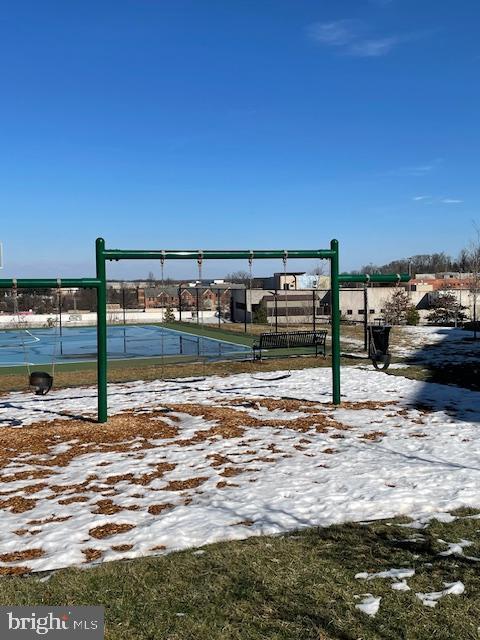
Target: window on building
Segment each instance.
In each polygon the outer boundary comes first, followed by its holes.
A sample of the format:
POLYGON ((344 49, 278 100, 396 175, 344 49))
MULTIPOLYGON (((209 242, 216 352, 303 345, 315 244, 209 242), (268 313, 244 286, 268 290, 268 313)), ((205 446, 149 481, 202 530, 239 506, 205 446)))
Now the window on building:
POLYGON ((353 310, 349 309, 347 311, 347 315, 351 315, 353 314, 353 310))
POLYGON ((358 312, 359 315, 364 315, 364 309, 359 309, 358 312))
POLYGON ((371 314, 375 314, 375 309, 370 309, 369 312, 371 314))

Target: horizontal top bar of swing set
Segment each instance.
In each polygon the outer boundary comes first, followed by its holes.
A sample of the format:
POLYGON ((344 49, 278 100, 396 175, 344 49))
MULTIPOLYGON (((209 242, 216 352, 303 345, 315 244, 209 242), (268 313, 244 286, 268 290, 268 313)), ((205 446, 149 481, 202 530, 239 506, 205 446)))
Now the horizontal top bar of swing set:
POLYGON ((66 288, 98 288, 102 283, 102 281, 96 278, 64 278, 34 279, 28 278, 26 279, 0 279, 0 288, 12 288, 16 286, 18 288, 55 288, 59 287, 66 288))
POLYGON ((412 277, 408 274, 395 274, 392 273, 388 274, 373 274, 369 275, 365 274, 339 274, 339 283, 349 282, 368 283, 391 283, 408 282, 412 277))
POLYGON ((102 251, 103 257, 107 260, 152 259, 158 260, 165 259, 193 259, 197 260, 201 257, 202 260, 218 259, 281 259, 285 258, 292 259, 314 258, 321 259, 329 259, 335 256, 335 252, 331 250, 217 250, 117 250, 111 250, 107 249, 102 251))

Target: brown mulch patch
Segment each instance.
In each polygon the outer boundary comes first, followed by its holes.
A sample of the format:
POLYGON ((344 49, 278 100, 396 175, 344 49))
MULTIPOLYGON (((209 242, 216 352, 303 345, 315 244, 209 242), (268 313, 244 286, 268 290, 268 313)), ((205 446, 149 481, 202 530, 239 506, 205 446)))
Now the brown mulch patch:
POLYGON ((285 452, 284 451, 278 448, 275 443, 270 443, 266 448, 272 453, 276 453, 280 454, 285 452))
POLYGON ((208 477, 198 477, 184 480, 174 480, 170 481, 166 487, 163 487, 163 490, 175 491, 179 491, 187 489, 195 488, 199 486, 209 479, 208 477))
POLYGON ((29 495, 42 491, 43 489, 48 487, 48 483, 37 483, 39 484, 31 485, 22 488, 21 491, 26 494, 29 495))
POLYGON ((242 473, 249 471, 250 470, 244 467, 226 467, 219 475, 226 477, 231 477, 239 475, 242 473))
POLYGON ((10 509, 12 513, 22 513, 29 510, 33 509, 36 505, 36 500, 28 499, 20 496, 16 496, 4 500, 0 500, 0 509, 10 509))
POLYGON ((125 544, 121 545, 117 545, 111 546, 111 549, 117 552, 125 552, 130 550, 134 547, 133 546, 132 544, 125 544))
MULTIPOLYGON (((0 482, 11 482, 28 479, 37 479, 49 477, 51 476, 53 472, 49 470, 30 470, 26 471, 18 472, 8 475, 0 475, 0 482)), ((9 460, 16 457, 17 453, 14 449, 9 456, 9 460)), ((15 431, 21 431, 16 429, 15 431)), ((5 451, 3 453, 5 456, 5 451)))
POLYGON ((24 566, 16 566, 12 567, 0 567, 0 576, 18 576, 25 575, 31 573, 31 568, 24 566))
POLYGON ((131 506, 121 506, 117 505, 110 499, 104 499, 96 502, 95 504, 97 509, 92 512, 95 514, 112 515, 120 512, 126 510, 131 511, 135 511, 139 510, 139 506, 135 505, 131 506))
POLYGON ((336 452, 336 450, 332 448, 327 448, 322 451, 322 453, 329 454, 335 454, 336 452))
POLYGON ((385 436, 385 433, 380 431, 375 431, 373 432, 365 433, 359 438, 366 440, 375 441, 375 442, 380 440, 381 439, 385 436))
POLYGON ((72 497, 61 500, 58 501, 58 504, 65 505, 78 502, 88 502, 89 498, 85 496, 72 496, 72 497))
POLYGON ((227 406, 217 406, 186 404, 173 404, 167 406, 173 411, 194 416, 200 416, 210 422, 216 422, 216 425, 208 429, 197 431, 192 438, 185 440, 177 440, 176 444, 186 446, 221 436, 225 438, 241 437, 244 433, 246 427, 259 428, 265 427, 278 428, 287 428, 303 432, 314 429, 318 432, 324 432, 330 429, 344 430, 349 428, 333 418, 321 412, 318 403, 310 403, 311 408, 305 408, 306 401, 290 400, 281 400, 266 398, 255 398, 251 400, 261 406, 271 409, 278 409, 294 411, 299 411, 310 414, 303 417, 283 420, 279 419, 256 418, 247 412, 235 410, 233 406, 245 403, 245 399, 231 400, 227 406))
POLYGON ((72 517, 70 514, 69 516, 65 516, 59 517, 52 516, 49 518, 33 520, 27 522, 28 525, 39 525, 51 523, 56 522, 63 522, 71 518, 72 517))
POLYGON ((164 545, 158 545, 156 546, 151 548, 151 551, 158 551, 165 550, 166 548, 166 546, 164 545))
POLYGON ((105 481, 106 484, 111 485, 116 484, 119 482, 126 480, 133 484, 137 484, 145 486, 151 483, 155 479, 163 477, 164 474, 176 468, 176 464, 168 463, 159 463, 155 466, 155 470, 150 473, 146 473, 141 476, 137 477, 132 473, 115 476, 109 476, 105 481))
POLYGON ((85 556, 85 562, 91 562, 100 559, 104 553, 100 550, 91 548, 86 548, 88 549, 83 549, 82 552, 85 556))
POLYGON ((131 530, 136 527, 133 526, 135 525, 127 524, 108 523, 104 525, 93 528, 89 530, 89 535, 94 538, 101 539, 126 532, 131 530))
MULTIPOLYGON (((249 404, 254 407, 257 406, 266 408, 271 411, 280 409, 286 412, 290 412, 317 413, 326 409, 337 408, 357 410, 370 409, 374 410, 383 408, 397 404, 397 401, 342 401, 341 407, 328 402, 326 403, 301 399, 289 398, 280 398, 282 399, 270 398, 256 397, 249 400, 249 404)), ((245 399, 233 399, 227 403, 232 406, 245 404, 245 399)))
POLYGON ((170 503, 167 503, 163 504, 154 504, 149 506, 148 509, 148 513, 149 513, 153 515, 157 515, 163 512, 163 511, 175 508, 175 505, 174 505, 170 503))
POLYGON ((67 493, 83 493, 88 487, 88 491, 93 489, 89 484, 95 480, 98 480, 98 476, 94 475, 89 475, 86 480, 81 483, 72 484, 68 485, 50 485, 50 489, 54 494, 67 493))
MULTIPOLYGON (((32 458, 27 459, 29 464, 40 464, 44 466, 67 466, 72 459, 78 456, 93 452, 130 451, 134 444, 135 450, 153 448, 150 439, 168 439, 178 435, 178 428, 172 422, 178 422, 179 418, 174 416, 165 417, 163 413, 154 411, 140 414, 130 411, 110 416, 107 429, 104 425, 93 422, 87 425, 81 420, 59 420, 39 422, 19 429, 4 429, 0 431, 0 468, 4 468, 12 458, 17 458, 23 454, 31 454, 32 458), (53 455, 47 459, 43 458, 61 443, 72 443, 68 451, 53 455)), ((6 482, 17 479, 48 476, 52 473, 45 470, 41 472, 31 471, 0 477, 0 481, 6 482)))
POLYGON ((36 535, 40 533, 42 529, 34 530, 23 529, 19 529, 14 531, 13 532, 13 533, 19 536, 23 536, 28 534, 32 535, 36 535))
POLYGON ((31 549, 20 551, 5 553, 0 555, 0 561, 5 562, 17 562, 19 561, 36 559, 41 557, 44 555, 44 551, 41 549, 35 548, 37 549, 31 549))
POLYGON ((213 454, 210 454, 206 455, 207 459, 212 459, 211 466, 213 467, 217 467, 221 466, 225 464, 232 463, 233 461, 227 457, 217 453, 213 454))
MULTIPOLYGON (((224 481, 220 481, 216 484, 216 488, 222 489, 226 487, 237 487, 240 485, 232 483, 231 483, 224 481)), ((250 480, 250 482, 256 481, 254 480, 250 480)))

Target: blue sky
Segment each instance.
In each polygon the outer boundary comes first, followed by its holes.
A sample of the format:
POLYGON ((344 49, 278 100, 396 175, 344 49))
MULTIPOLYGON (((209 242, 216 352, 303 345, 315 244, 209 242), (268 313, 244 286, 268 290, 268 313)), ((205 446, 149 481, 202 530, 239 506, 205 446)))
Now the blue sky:
MULTIPOLYGON (((333 236, 341 241, 343 270, 419 253, 445 251, 456 254, 472 234, 472 220, 479 220, 480 71, 479 4, 474 0, 454 3, 436 0, 231 0, 85 0, 76 3, 59 0, 0 2, 0 239, 4 243, 6 267, 2 276, 91 275, 95 237, 102 235, 115 248, 324 248, 333 236)), ((152 264, 121 263, 110 268, 110 276, 144 276, 152 264)), ((167 275, 185 277, 193 268, 177 262, 167 275)), ((207 276, 239 266, 223 263, 207 268, 207 276)))

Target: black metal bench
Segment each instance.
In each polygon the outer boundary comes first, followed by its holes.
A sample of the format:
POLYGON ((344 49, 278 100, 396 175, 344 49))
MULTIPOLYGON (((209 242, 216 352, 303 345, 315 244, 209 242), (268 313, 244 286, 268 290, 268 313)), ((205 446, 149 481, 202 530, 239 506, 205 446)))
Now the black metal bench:
POLYGON ((262 333, 258 342, 253 344, 253 356, 254 360, 261 360, 262 354, 262 350, 283 349, 291 349, 299 347, 315 347, 315 355, 318 356, 319 347, 322 348, 323 356, 326 357, 326 342, 327 330, 319 330, 317 331, 297 331, 273 333, 262 333))

